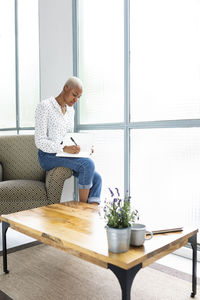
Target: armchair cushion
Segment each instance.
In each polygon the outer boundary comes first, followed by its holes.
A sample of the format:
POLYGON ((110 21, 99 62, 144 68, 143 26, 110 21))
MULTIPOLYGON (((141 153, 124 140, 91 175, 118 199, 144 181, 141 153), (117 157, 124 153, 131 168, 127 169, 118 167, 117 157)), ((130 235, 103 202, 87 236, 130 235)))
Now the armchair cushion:
POLYGON ((46 173, 46 184, 45 182, 47 192, 47 196, 49 204, 55 203, 59 203, 60 201, 62 190, 64 183, 64 181, 72 176, 72 170, 67 168, 61 167, 57 167, 51 170, 46 173))
POLYGON ((41 181, 27 180, 11 180, 5 181, 0 182, 0 195, 1 201, 0 214, 6 214, 37 207, 47 205, 48 203, 46 192, 45 184, 41 181))
POLYGON ((45 177, 45 172, 40 166, 38 160, 38 151, 35 145, 34 140, 34 135, 18 135, 14 136, 0 136, 0 161, 3 167, 3 180, 24 179, 43 181, 44 183, 45 177))

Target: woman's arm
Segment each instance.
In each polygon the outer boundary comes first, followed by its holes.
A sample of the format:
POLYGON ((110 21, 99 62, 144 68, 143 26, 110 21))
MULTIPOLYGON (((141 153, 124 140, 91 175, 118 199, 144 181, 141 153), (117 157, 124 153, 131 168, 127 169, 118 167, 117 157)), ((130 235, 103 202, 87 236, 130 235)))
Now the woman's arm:
POLYGON ((46 104, 42 102, 37 106, 35 114, 35 141, 36 147, 44 152, 51 153, 56 153, 62 151, 63 146, 61 145, 61 141, 56 142, 49 140, 47 135, 48 129, 48 108, 44 105, 46 104))

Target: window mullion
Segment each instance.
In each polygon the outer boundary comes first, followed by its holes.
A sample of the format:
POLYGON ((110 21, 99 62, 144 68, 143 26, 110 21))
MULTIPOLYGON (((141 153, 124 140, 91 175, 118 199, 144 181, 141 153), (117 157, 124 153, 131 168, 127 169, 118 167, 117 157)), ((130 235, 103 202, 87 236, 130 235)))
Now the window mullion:
POLYGON ((130 192, 130 131, 129 127, 130 119, 130 4, 129 0, 124 0, 124 121, 125 125, 124 134, 124 191, 126 194, 126 191, 130 192))
MULTIPOLYGON (((79 54, 78 56, 79 51, 78 36, 78 16, 77 18, 78 12, 78 0, 74 0, 73 2, 72 0, 72 12, 73 32, 73 74, 74 76, 78 76, 79 75, 78 68, 79 54)), ((80 125, 80 120, 79 116, 80 112, 80 107, 78 103, 75 106, 75 114, 74 127, 74 131, 77 132, 81 129, 78 128, 79 123, 80 125)), ((74 187, 73 200, 77 200, 79 198, 78 193, 78 182, 76 178, 74 176, 74 187)))
MULTIPOLYGON (((74 0, 73 2, 72 0, 72 14, 73 32, 73 74, 74 76, 78 76, 78 62, 79 58, 78 51, 79 53, 78 35, 78 16, 77 18, 78 12, 78 0, 74 0)), ((78 103, 75 106, 75 116, 74 131, 76 132, 78 131, 77 127, 80 122, 79 119, 79 113, 80 109, 78 103)))
POLYGON ((16 98, 16 124, 17 134, 19 134, 20 119, 19 112, 19 66, 18 49, 18 2, 19 1, 15 0, 15 70, 16 74, 15 78, 16 78, 16 98))

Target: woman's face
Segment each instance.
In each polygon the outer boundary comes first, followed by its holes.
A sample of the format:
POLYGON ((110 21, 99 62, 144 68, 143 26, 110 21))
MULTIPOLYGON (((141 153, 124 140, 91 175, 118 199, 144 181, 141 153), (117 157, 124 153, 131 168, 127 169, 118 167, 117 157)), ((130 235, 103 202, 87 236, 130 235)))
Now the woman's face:
POLYGON ((65 85, 64 87, 64 91, 63 96, 65 104, 69 105, 67 106, 72 106, 78 101, 82 94, 82 88, 77 87, 69 88, 65 85))

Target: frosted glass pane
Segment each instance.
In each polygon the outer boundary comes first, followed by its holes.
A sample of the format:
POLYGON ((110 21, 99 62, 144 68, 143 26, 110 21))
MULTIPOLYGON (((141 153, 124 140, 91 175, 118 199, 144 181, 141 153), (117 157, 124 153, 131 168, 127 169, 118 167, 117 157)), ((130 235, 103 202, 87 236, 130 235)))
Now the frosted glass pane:
POLYGON ((1 0, 0 3, 0 128, 9 128, 16 127, 16 119, 15 82, 15 37, 14 14, 14 1, 9 0, 1 0))
POLYGON ((140 212, 141 221, 153 227, 159 224, 169 224, 200 226, 200 190, 199 186, 200 170, 200 128, 179 128, 175 129, 160 129, 132 130, 131 135, 131 191, 136 206, 140 212))
POLYGON ((19 94, 20 116, 20 127, 34 127, 34 117, 35 109, 39 101, 39 39, 38 16, 38 1, 34 0, 18 0, 18 35, 19 57, 19 94))
POLYGON ((102 130, 92 131, 86 131, 94 134, 94 147, 95 151, 92 157, 94 160, 97 172, 101 174, 102 178, 102 192, 101 199, 103 202, 108 195, 108 187, 113 188, 118 187, 120 190, 122 195, 124 195, 124 148, 123 150, 124 142, 124 136, 122 130, 102 130))
POLYGON ((17 131, 13 131, 15 130, 11 131, 0 131, 0 136, 14 135, 17 135, 17 131))
POLYGON ((131 30, 130 29, 131 44, 131 119, 135 121, 199 118, 200 114, 200 19, 200 2, 196 0, 166 0, 162 1, 158 0, 130 0, 131 30))
POLYGON ((123 0, 100 0, 81 0, 79 3, 79 75, 84 84, 84 88, 83 95, 80 100, 80 124, 95 123, 100 123, 119 122, 123 121, 124 111, 124 35, 123 16, 124 18, 123 5, 123 0))
POLYGON ((19 133, 19 135, 34 135, 35 131, 33 130, 20 130, 19 133))

